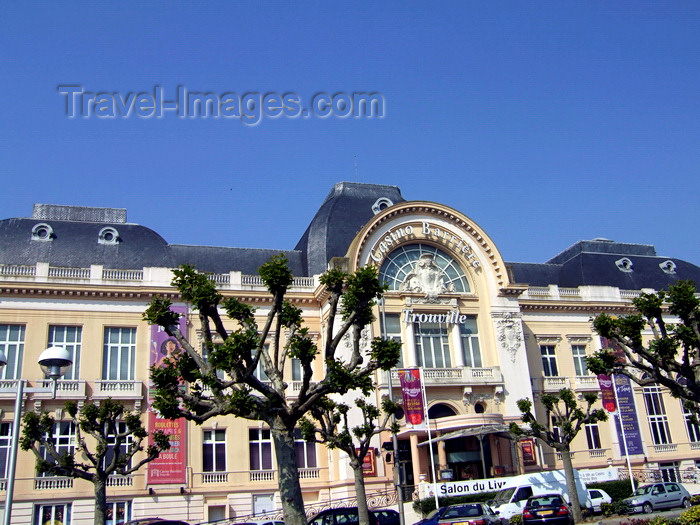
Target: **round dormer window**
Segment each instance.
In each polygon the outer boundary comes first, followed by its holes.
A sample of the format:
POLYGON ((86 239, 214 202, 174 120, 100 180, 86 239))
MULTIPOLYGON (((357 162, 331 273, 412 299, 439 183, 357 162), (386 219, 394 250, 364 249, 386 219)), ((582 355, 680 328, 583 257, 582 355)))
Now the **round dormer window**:
POLYGON ((32 240, 43 241, 51 241, 54 237, 53 230, 51 226, 45 223, 40 223, 35 225, 32 229, 32 240))
POLYGON ((120 240, 118 232, 115 228, 110 227, 106 227, 99 231, 98 240, 98 244, 110 244, 108 245, 118 244, 120 240))
POLYGON ((384 197, 377 199, 373 205, 372 210, 375 215, 394 204, 390 199, 384 197))

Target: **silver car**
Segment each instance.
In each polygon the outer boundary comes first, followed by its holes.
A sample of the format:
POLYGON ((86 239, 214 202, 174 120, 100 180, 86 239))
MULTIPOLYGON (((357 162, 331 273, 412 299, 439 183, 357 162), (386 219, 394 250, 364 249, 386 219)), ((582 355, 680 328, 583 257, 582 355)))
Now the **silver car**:
POLYGON ((656 483, 638 487, 632 496, 623 500, 629 507, 631 512, 640 512, 649 513, 655 510, 677 507, 682 507, 687 508, 691 506, 690 494, 683 486, 678 483, 672 482, 656 483))

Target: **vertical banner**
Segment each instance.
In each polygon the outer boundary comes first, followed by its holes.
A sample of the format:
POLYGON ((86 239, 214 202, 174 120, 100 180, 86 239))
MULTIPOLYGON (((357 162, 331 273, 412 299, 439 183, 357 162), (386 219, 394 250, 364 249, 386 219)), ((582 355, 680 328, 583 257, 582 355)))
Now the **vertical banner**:
MULTIPOLYGON (((617 406, 619 417, 615 419, 618 436, 622 455, 627 455, 644 454, 644 452, 638 418, 635 406, 633 390, 631 384, 631 380, 627 377, 620 374, 615 374, 611 380, 617 400, 617 406)), ((624 353, 621 347, 612 340, 601 337, 601 346, 603 350, 607 350, 618 356, 618 359, 625 361, 624 353)))
POLYGON ((397 369, 402 392, 403 405, 407 425, 414 429, 426 429, 422 387, 420 369, 397 369))
POLYGON ((601 389, 601 399, 603 407, 607 412, 612 413, 617 410, 615 398, 615 392, 613 388, 613 382, 611 377, 604 374, 600 374, 597 376, 600 389, 601 389))
MULTIPOLYGON (((186 467, 187 463, 186 444, 186 433, 187 427, 185 419, 171 420, 163 418, 151 407, 153 399, 153 388, 149 382, 148 405, 148 425, 149 433, 159 429, 169 435, 171 447, 168 451, 161 453, 159 457, 148 464, 147 484, 186 484, 186 467)), ((163 366, 164 360, 180 350, 178 342, 167 334, 161 327, 153 325, 151 329, 150 354, 150 365, 158 367, 163 366)), ((170 309, 180 315, 180 331, 186 335, 186 308, 174 306, 170 309)))

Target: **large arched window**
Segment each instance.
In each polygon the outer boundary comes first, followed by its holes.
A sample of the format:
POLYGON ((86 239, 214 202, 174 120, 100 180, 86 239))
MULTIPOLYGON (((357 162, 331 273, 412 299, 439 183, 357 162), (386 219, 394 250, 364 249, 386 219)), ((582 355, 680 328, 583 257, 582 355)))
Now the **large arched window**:
POLYGON ((390 290, 416 291, 436 295, 440 293, 459 292, 469 292, 470 288, 464 272, 457 262, 441 250, 433 246, 424 244, 413 244, 399 247, 388 255, 381 267, 379 274, 380 280, 388 285, 390 290))

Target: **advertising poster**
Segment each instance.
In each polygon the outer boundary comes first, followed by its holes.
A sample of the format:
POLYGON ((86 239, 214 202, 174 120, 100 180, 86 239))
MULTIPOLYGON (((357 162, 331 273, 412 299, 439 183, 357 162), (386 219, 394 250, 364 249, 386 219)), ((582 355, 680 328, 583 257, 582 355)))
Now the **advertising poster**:
MULTIPOLYGON (((644 454, 641 434, 635 404, 631 380, 627 377, 616 373, 612 378, 617 399, 618 407, 618 417, 615 418, 616 427, 622 455, 629 455, 644 454), (627 453, 625 450, 625 442, 627 446, 627 453)), ((618 344, 609 339, 601 337, 601 349, 609 351, 618 356, 621 361, 626 360, 623 351, 618 344)))
POLYGON ((530 438, 520 441, 521 448, 523 461, 524 466, 531 466, 537 464, 535 449, 535 443, 533 438, 530 438))
POLYGON ((420 371, 419 369, 399 369, 398 374, 402 391, 403 405, 407 425, 414 429, 426 429, 425 418, 425 413, 423 401, 423 395, 420 371))
MULTIPOLYGON (((161 430, 170 436, 170 449, 148 464, 147 484, 182 484, 186 482, 186 422, 184 418, 173 420, 161 418, 151 407, 153 394, 151 385, 149 385, 148 404, 148 429, 150 434, 156 430, 161 430)), ((163 366, 164 360, 180 349, 178 343, 158 326, 151 326, 150 362, 151 366, 163 366)), ((185 335, 186 331, 186 307, 171 307, 172 311, 180 314, 180 329, 185 335)))
MULTIPOLYGON (((367 477, 372 477, 377 476, 376 449, 372 448, 369 448, 363 460, 362 467, 363 475, 367 477)), ((360 449, 356 449, 356 453, 360 453, 360 449)))
POLYGON ((604 374, 600 374, 597 376, 601 393, 601 399, 603 407, 607 412, 612 413, 616 411, 616 406, 615 393, 613 387, 613 382, 610 376, 604 374))

